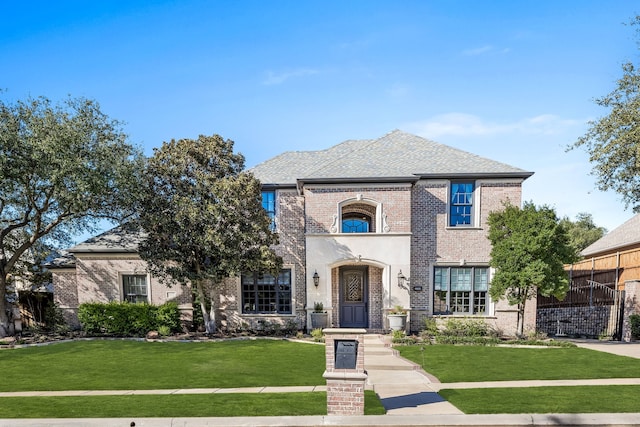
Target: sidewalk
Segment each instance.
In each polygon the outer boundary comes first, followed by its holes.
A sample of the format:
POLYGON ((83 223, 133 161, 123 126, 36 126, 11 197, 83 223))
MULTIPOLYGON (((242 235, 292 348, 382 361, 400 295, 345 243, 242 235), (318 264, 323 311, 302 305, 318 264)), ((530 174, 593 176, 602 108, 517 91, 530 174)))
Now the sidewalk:
MULTIPOLYGON (((365 338, 365 368, 368 372, 367 387, 377 393, 387 411, 386 415, 372 416, 241 417, 219 418, 67 419, 0 419, 0 427, 71 427, 126 426, 145 427, 171 427, 228 426, 232 427, 331 426, 526 426, 534 425, 615 426, 640 426, 640 413, 626 414, 513 414, 491 415, 466 415, 439 396, 438 391, 443 388, 513 387, 624 384, 640 385, 640 379, 628 379, 490 382, 480 383, 451 383, 441 384, 418 366, 398 356, 387 341, 390 337, 368 334, 365 338)), ((318 392, 327 390, 325 386, 303 387, 264 387, 225 389, 121 390, 0 393, 0 397, 19 396, 80 396, 103 395, 242 393, 318 392)), ((640 343, 619 343, 580 341, 576 345, 594 350, 640 358, 640 343)))

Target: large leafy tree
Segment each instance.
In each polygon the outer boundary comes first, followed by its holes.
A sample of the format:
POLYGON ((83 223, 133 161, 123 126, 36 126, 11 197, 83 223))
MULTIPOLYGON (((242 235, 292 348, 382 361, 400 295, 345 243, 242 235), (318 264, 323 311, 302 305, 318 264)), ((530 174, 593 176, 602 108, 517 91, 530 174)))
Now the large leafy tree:
MULTIPOLYGON (((595 100, 596 104, 609 110, 608 114, 596 120, 590 121, 588 131, 574 143, 569 149, 580 147, 585 149, 589 154, 598 188, 604 191, 613 190, 620 194, 627 207, 632 206, 635 212, 640 212, 640 73, 635 65, 631 62, 627 62, 622 65, 622 77, 617 80, 617 86, 608 94, 595 100)), ((636 16, 631 25, 636 26, 640 24, 640 16, 636 16)))
POLYGON ((525 308, 527 301, 539 291, 543 295, 552 295, 563 299, 568 289, 568 277, 562 266, 575 260, 575 252, 569 243, 569 239, 565 229, 559 223, 554 210, 548 206, 536 207, 532 202, 525 202, 522 208, 507 203, 502 211, 490 212, 488 219, 489 230, 488 237, 492 245, 490 265, 496 269, 490 288, 490 296, 496 300, 506 298, 510 305, 516 305, 518 310, 518 321, 517 330, 519 335, 523 334, 525 308))
POLYGON ((567 231, 570 245, 572 246, 577 254, 590 245, 601 238, 607 232, 606 228, 597 226, 594 221, 592 215, 588 213, 578 213, 574 222, 567 217, 562 218, 560 223, 567 231))
POLYGON ((282 263, 270 247, 277 242, 277 236, 272 232, 270 219, 262 207, 260 182, 252 175, 244 171, 244 156, 233 152, 233 141, 215 135, 165 142, 149 161, 147 172, 148 188, 139 217, 140 226, 147 233, 139 248, 140 256, 147 261, 151 272, 171 283, 192 284, 197 291, 207 332, 214 332, 215 325, 213 318, 215 304, 207 295, 206 289, 221 283, 224 279, 244 271, 277 271, 282 263), (207 309, 207 302, 211 303, 211 313, 207 309))
POLYGON ((117 222, 123 220, 134 213, 141 186, 141 173, 144 168, 144 158, 139 150, 128 142, 119 122, 106 116, 95 101, 82 98, 68 98, 63 102, 55 104, 45 97, 9 103, 0 100, 0 337, 10 333, 6 294, 11 275, 17 274, 21 265, 33 258, 37 242, 62 245, 70 243, 72 237, 82 232, 93 232, 100 221, 106 218, 117 222))

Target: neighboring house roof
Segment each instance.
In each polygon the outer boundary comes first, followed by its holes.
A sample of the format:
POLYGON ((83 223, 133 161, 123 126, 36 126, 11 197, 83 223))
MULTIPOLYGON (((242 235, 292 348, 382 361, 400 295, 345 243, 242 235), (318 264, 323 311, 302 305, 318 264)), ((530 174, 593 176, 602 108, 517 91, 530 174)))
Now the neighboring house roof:
POLYGON ((144 235, 142 231, 129 224, 123 224, 105 232, 97 236, 91 238, 67 250, 72 254, 79 253, 104 253, 108 252, 125 253, 136 253, 138 246, 144 235))
POLYGON ((637 214, 630 219, 601 238, 586 248, 581 253, 582 256, 590 256, 619 249, 633 245, 640 244, 640 214, 637 214))
POLYGON ((422 177, 508 176, 526 178, 534 173, 482 157, 411 134, 399 130, 395 130, 377 139, 359 140, 348 140, 325 150, 286 152, 249 169, 264 185, 293 185, 300 181, 357 181, 366 180, 415 179, 422 177))
POLYGON ((46 261, 45 267, 49 269, 62 268, 75 268, 75 257, 66 250, 63 250, 50 260, 46 261))
POLYGON ((76 268, 76 258, 74 254, 81 253, 136 253, 139 243, 144 236, 144 233, 135 227, 129 224, 123 224, 91 238, 65 251, 62 251, 60 255, 47 263, 46 268, 53 269, 76 268))

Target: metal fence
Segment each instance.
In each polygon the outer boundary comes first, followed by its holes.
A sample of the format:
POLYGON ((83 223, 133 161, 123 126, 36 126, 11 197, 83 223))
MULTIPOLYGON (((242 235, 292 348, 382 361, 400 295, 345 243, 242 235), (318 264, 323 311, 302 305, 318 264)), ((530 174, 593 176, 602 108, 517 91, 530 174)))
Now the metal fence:
POLYGON ((572 283, 564 299, 560 300, 552 296, 547 297, 538 294, 537 307, 537 328, 550 335, 565 336, 609 337, 611 339, 621 339, 624 310, 624 291, 616 289, 615 283, 600 283, 590 280, 572 283))

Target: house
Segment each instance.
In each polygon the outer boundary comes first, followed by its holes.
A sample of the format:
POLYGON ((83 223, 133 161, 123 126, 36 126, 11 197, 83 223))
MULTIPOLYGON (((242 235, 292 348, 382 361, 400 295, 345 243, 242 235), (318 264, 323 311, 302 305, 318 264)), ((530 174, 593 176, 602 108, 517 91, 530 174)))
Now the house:
POLYGON ((141 302, 160 304, 170 301, 176 302, 180 308, 185 324, 192 319, 192 299, 190 289, 177 286, 171 287, 147 273, 146 264, 137 253, 137 245, 145 235, 127 225, 122 225, 92 238, 69 249, 64 255, 53 260, 48 266, 52 274, 54 293, 54 301, 61 310, 68 324, 75 328, 80 326, 77 314, 79 305, 84 303, 120 301, 141 302))
MULTIPOLYGON (((280 243, 274 248, 284 261, 284 268, 276 278, 256 271, 228 280, 212 294, 217 308, 215 319, 220 328, 236 328, 246 324, 253 328, 269 323, 294 323, 301 329, 311 328, 310 314, 319 301, 328 313, 330 326, 365 328, 372 331, 388 330, 387 313, 398 304, 409 311, 408 330, 422 330, 426 317, 477 316, 506 333, 515 333, 517 310, 503 301, 492 301, 488 292, 492 275, 489 264, 491 245, 487 238, 487 217, 490 211, 501 210, 505 201, 520 205, 522 184, 533 173, 396 130, 376 139, 346 141, 324 150, 284 153, 256 166, 250 170, 263 184, 263 205, 272 219, 280 243)), ((124 280, 143 275, 149 293, 163 300, 169 291, 153 291, 154 279, 144 274, 144 265, 137 257, 134 246, 115 240, 110 247, 98 241, 89 241, 70 249, 77 261, 65 271, 66 284, 55 280, 57 293, 78 294, 78 300, 65 304, 70 310, 93 292, 93 298, 104 300, 123 300, 124 280), (101 279, 109 283, 98 286, 101 279)), ((535 324, 535 305, 534 301, 525 315, 525 322, 531 329, 535 324)))
POLYGON ((604 335, 626 340, 630 339, 629 315, 640 313, 640 215, 639 213, 586 248, 581 253, 582 259, 574 264, 565 266, 571 280, 572 286, 564 302, 552 301, 538 310, 539 327, 544 330, 556 329, 554 322, 564 322, 562 333, 595 336, 604 335))

